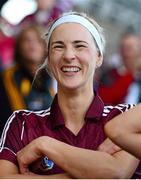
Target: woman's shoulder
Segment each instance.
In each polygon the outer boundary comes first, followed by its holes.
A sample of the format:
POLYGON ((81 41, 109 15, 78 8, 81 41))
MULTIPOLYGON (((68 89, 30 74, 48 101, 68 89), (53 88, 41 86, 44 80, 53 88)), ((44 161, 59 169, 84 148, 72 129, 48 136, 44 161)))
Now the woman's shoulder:
POLYGON ((50 114, 50 108, 49 108, 45 110, 36 111, 28 110, 23 109, 14 111, 10 117, 8 118, 7 123, 13 124, 17 123, 16 124, 18 123, 19 124, 26 123, 24 122, 28 123, 30 122, 31 124, 32 122, 35 123, 37 121, 44 120, 42 119, 47 119, 47 118, 50 114))
POLYGON ((48 115, 50 115, 50 108, 48 108, 48 109, 36 111, 29 110, 23 109, 14 111, 12 115, 16 117, 20 117, 27 118, 29 115, 31 119, 32 115, 34 117, 44 117, 48 115))
POLYGON ((111 110, 115 110, 116 109, 121 111, 122 112, 127 111, 135 106, 135 104, 130 104, 122 103, 124 104, 110 105, 105 105, 104 108, 105 113, 106 112, 110 112, 111 110))
POLYGON ((134 104, 119 104, 115 105, 105 105, 103 111, 103 117, 107 118, 105 119, 108 120, 109 120, 113 118, 121 113, 123 113, 127 111, 135 106, 134 104))

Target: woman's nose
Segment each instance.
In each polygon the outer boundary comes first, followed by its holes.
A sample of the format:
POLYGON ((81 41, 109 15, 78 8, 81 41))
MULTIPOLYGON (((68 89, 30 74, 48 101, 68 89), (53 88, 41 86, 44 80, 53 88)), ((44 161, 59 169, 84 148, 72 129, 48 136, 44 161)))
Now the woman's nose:
POLYGON ((67 61, 70 61, 75 59, 75 50, 72 48, 66 48, 63 54, 63 59, 67 61))

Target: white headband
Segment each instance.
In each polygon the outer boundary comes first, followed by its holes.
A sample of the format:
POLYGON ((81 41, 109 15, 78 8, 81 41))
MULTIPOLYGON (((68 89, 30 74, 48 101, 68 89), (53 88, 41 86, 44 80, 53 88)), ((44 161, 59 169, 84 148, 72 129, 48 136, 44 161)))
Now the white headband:
POLYGON ((55 28, 60 25, 64 23, 72 23, 70 22, 78 23, 85 27, 91 34, 95 40, 98 47, 102 56, 103 52, 102 51, 102 43, 99 33, 93 24, 85 18, 79 15, 67 15, 65 16, 60 17, 57 21, 56 19, 55 23, 52 26, 50 30, 49 31, 48 38, 48 42, 49 42, 51 35, 55 28))

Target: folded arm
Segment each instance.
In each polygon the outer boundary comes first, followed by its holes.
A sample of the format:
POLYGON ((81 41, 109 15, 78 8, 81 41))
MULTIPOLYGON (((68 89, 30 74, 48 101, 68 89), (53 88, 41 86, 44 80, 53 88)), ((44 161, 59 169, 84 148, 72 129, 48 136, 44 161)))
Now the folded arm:
POLYGON ((27 172, 23 174, 20 173, 18 167, 16 165, 9 161, 5 160, 0 160, 0 179, 68 179, 72 178, 66 173, 65 175, 65 173, 63 174, 47 175, 39 175, 28 172, 27 172))
POLYGON ((43 136, 38 138, 33 142, 23 149, 18 153, 18 159, 20 167, 20 169, 22 173, 26 172, 28 166, 31 162, 36 160, 40 156, 46 155, 58 165, 62 169, 73 177, 78 178, 130 178, 135 171, 139 162, 136 158, 124 151, 120 151, 116 153, 113 155, 108 154, 108 153, 84 149, 75 147, 59 141, 55 139, 45 136, 43 136), (31 153, 29 152, 34 152, 33 156, 31 158, 31 153))

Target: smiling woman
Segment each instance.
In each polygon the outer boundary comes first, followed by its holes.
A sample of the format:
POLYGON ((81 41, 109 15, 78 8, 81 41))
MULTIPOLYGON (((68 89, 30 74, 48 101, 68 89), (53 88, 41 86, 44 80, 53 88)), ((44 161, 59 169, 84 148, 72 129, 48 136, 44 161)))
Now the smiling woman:
POLYGON ((112 118, 131 107, 130 105, 104 106, 103 102, 96 92, 93 91, 93 82, 95 71, 95 69, 101 66, 103 60, 104 46, 104 38, 101 27, 93 20, 85 15, 73 12, 64 14, 51 24, 47 34, 47 44, 48 52, 47 59, 44 65, 47 64, 50 71, 57 81, 58 87, 56 95, 50 109, 38 112, 34 112, 23 110, 14 112, 7 122, 3 132, 1 140, 0 167, 1 168, 0 177, 9 178, 32 178, 36 177, 41 178, 130 178, 137 167, 139 161, 134 157, 126 152, 122 151, 116 152, 113 154, 98 151, 98 147, 106 138, 104 131, 104 125, 112 118), (35 173, 37 174, 31 174, 30 170, 35 173))
POLYGON ((55 28, 50 39, 50 48, 49 46, 50 53, 48 59, 51 70, 58 83, 58 91, 63 90, 63 87, 66 87, 69 91, 68 87, 72 89, 76 92, 82 88, 87 87, 87 86, 86 82, 84 87, 84 81, 91 81, 91 90, 93 94, 93 80, 95 65, 102 62, 102 58, 97 56, 97 50, 95 44, 91 35, 86 29, 86 28, 81 25, 77 23, 69 23, 67 24, 62 24, 59 26, 55 28), (74 33, 79 31, 79 34, 74 33), (71 37, 70 34, 74 34, 71 37), (79 87, 77 90, 77 86, 79 87))

